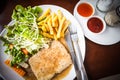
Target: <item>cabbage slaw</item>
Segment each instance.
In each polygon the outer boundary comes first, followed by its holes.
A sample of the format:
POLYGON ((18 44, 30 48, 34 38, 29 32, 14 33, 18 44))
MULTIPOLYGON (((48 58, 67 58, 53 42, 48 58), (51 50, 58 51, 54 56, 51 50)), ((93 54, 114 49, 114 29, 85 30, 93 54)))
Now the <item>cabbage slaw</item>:
POLYGON ((21 5, 17 5, 14 10, 12 15, 12 19, 14 22, 12 25, 8 26, 6 26, 7 32, 7 33, 4 37, 8 42, 9 40, 9 44, 7 43, 3 44, 7 47, 5 52, 10 55, 11 59, 11 64, 12 66, 14 65, 18 65, 18 67, 20 63, 25 62, 27 61, 29 57, 33 55, 42 48, 47 47, 49 47, 50 39, 43 37, 40 33, 40 31, 37 25, 37 21, 36 20, 38 16, 42 13, 42 9, 41 8, 37 6, 33 7, 28 6, 27 8, 22 7, 21 5), (23 48, 25 48, 29 53, 30 54, 26 55, 20 50, 23 48), (13 44, 13 48, 11 50, 9 46, 9 45, 13 44))

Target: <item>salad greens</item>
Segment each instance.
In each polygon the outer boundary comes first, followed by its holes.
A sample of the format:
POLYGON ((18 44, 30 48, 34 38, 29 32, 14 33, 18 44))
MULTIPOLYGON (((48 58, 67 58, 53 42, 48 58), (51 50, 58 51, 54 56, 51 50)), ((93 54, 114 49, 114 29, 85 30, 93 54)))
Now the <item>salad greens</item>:
POLYGON ((41 8, 37 6, 33 7, 28 6, 27 8, 22 7, 21 5, 17 5, 13 11, 12 17, 13 23, 12 25, 8 26, 6 26, 7 32, 7 33, 4 37, 6 40, 10 42, 13 46, 12 50, 11 48, 10 50, 9 45, 7 45, 6 53, 11 55, 12 57, 11 64, 13 65, 18 64, 22 62, 25 62, 27 58, 34 54, 42 48, 44 47, 48 47, 49 46, 48 44, 50 41, 50 39, 46 38, 41 35, 40 34, 40 30, 38 28, 36 20, 38 16, 39 17, 42 12, 42 9, 41 8), (25 48, 28 52, 30 54, 25 55, 21 50, 23 48, 25 48))

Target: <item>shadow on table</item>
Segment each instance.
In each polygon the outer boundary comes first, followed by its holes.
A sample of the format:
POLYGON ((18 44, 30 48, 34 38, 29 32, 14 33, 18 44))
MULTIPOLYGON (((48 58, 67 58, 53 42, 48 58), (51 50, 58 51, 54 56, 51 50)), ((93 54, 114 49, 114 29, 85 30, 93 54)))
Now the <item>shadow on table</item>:
POLYGON ((3 28, 4 27, 0 25, 0 34, 2 32, 3 28))
POLYGON ((7 2, 10 0, 0 0, 0 14, 3 12, 7 4, 7 2))

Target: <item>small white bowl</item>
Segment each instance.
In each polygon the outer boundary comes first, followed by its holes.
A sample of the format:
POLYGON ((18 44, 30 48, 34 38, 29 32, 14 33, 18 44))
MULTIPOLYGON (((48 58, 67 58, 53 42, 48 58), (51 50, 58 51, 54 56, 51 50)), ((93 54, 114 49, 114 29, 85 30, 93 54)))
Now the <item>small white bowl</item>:
POLYGON ((90 2, 80 1, 76 4, 76 9, 77 15, 83 17, 84 18, 88 18, 94 15, 95 11, 95 9, 91 3, 90 2), (82 6, 82 7, 83 8, 79 9, 80 11, 78 11, 78 7, 79 8, 82 6), (91 12, 89 13, 90 9, 91 10, 93 11, 91 12), (85 9, 85 4, 87 7, 85 9), (84 13, 85 14, 82 13, 83 11, 84 13), (88 16, 88 13, 90 14, 88 16), (87 15, 85 16, 86 13, 87 15), (83 4, 84 4, 84 5, 83 6, 83 4))
POLYGON ((106 24, 104 20, 104 19, 99 16, 92 16, 90 17, 89 17, 86 23, 87 29, 91 32, 95 34, 100 34, 104 32, 106 28, 106 24))

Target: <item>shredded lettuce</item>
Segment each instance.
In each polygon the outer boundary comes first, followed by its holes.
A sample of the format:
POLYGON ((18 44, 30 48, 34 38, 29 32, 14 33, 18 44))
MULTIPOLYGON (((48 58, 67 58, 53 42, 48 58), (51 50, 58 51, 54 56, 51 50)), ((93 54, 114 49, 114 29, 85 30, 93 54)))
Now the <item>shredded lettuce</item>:
MULTIPOLYGON (((35 54, 33 53, 40 50, 38 49, 44 48, 42 47, 46 47, 50 46, 47 44, 51 41, 49 39, 44 37, 41 34, 40 36, 40 31, 37 25, 37 24, 36 20, 38 16, 42 13, 42 9, 41 8, 37 6, 33 7, 28 6, 27 8, 22 7, 21 5, 17 5, 13 11, 12 18, 13 22, 14 21, 12 25, 10 26, 8 26, 6 27, 7 31, 7 35, 6 33, 5 37, 8 41, 14 45, 16 51, 17 49, 18 51, 22 49, 20 48, 26 48, 26 50, 31 54, 35 54)), ((11 56, 15 57, 14 55, 11 56)), ((14 52, 13 50, 12 52, 14 52)), ((14 59, 13 60, 14 62, 14 59)))

